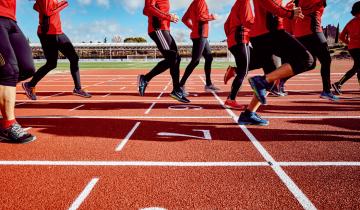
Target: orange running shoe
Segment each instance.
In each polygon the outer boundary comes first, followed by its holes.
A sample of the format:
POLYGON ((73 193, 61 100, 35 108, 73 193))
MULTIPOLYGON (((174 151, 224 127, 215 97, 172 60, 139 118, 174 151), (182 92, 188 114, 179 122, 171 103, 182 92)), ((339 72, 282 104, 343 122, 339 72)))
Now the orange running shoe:
POLYGON ((240 110, 244 110, 246 106, 238 103, 234 100, 227 99, 225 102, 224 106, 229 109, 240 110))
POLYGON ((228 84, 227 83, 230 79, 236 75, 235 71, 235 67, 229 66, 227 69, 227 70, 224 76, 224 84, 228 84))

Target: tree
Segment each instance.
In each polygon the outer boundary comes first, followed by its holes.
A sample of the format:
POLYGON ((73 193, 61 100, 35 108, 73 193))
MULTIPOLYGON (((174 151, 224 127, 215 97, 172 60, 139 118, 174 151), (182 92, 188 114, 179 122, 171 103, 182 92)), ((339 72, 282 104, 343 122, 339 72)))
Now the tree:
POLYGON ((124 39, 124 43, 146 43, 147 41, 145 38, 141 37, 129 37, 124 39))
POLYGON ((118 35, 116 35, 112 38, 112 42, 115 43, 121 43, 122 42, 122 38, 118 35))
POLYGON ((335 42, 336 43, 340 42, 339 41, 339 23, 338 23, 336 31, 335 42))

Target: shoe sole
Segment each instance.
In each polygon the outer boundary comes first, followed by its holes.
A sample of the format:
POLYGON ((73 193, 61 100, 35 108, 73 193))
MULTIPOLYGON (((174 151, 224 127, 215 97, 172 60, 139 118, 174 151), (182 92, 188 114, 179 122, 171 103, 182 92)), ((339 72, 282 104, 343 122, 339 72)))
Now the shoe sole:
POLYGON ((22 141, 15 141, 8 139, 4 137, 0 137, 0 142, 2 141, 7 143, 20 144, 26 144, 34 141, 38 138, 35 136, 31 136, 33 137, 29 137, 29 138, 22 141))
POLYGON ((74 93, 72 94, 78 96, 85 98, 91 98, 93 96, 85 96, 80 94, 74 93))
POLYGON ((223 106, 227 109, 238 110, 243 110, 247 107, 245 106, 241 107, 243 108, 228 106, 230 105, 225 105, 223 106))
POLYGON ((270 123, 264 124, 266 123, 254 124, 256 123, 246 122, 238 122, 238 125, 248 125, 263 126, 269 126, 270 123))
POLYGON ((335 99, 324 96, 320 96, 320 98, 325 99, 332 101, 339 101, 339 99, 335 99))
POLYGON ((25 83, 22 83, 22 87, 25 92, 25 95, 29 98, 27 99, 34 100, 38 100, 36 99, 32 99, 25 86, 25 83))
POLYGON ((172 94, 170 94, 171 97, 176 100, 183 103, 190 103, 190 101, 187 101, 183 100, 172 94))
POLYGON ((256 96, 259 102, 263 105, 267 105, 267 102, 265 101, 261 101, 260 96, 258 95, 260 95, 255 87, 256 87, 252 79, 251 78, 247 81, 249 81, 250 85, 256 96))

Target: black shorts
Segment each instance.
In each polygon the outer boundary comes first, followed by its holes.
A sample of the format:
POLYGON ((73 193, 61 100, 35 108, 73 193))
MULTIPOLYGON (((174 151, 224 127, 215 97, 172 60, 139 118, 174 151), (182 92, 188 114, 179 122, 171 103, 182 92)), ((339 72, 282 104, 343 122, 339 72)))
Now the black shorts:
POLYGON ((265 74, 271 73, 273 71, 277 68, 274 62, 273 55, 277 56, 291 65, 294 73, 296 75, 309 70, 313 64, 314 60, 312 56, 308 50, 295 38, 288 33, 283 30, 280 30, 269 33, 255 37, 251 38, 251 42, 253 47, 252 60, 258 64, 255 66, 261 66, 264 70, 265 74))
POLYGON ((0 17, 0 85, 6 86, 10 86, 15 87, 18 82, 29 78, 33 76, 35 69, 32 57, 32 52, 27 40, 15 21, 11 19, 3 17, 0 17))

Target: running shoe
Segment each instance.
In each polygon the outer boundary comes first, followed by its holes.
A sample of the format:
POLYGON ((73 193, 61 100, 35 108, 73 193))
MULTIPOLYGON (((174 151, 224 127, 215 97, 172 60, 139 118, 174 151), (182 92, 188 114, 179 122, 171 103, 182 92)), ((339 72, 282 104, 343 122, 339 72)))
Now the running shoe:
POLYGON ((177 91, 173 90, 170 94, 171 97, 180 102, 185 103, 191 103, 189 102, 191 101, 186 98, 181 90, 179 91, 177 91))
POLYGON ((73 94, 78 96, 86 98, 90 98, 92 97, 91 94, 90 94, 83 89, 76 89, 76 87, 73 91, 73 94))
POLYGON ((267 126, 269 125, 269 121, 261 118, 256 112, 242 112, 239 117, 238 122, 239 125, 254 125, 263 126, 267 126))
POLYGON ((138 78, 138 88, 140 96, 144 96, 146 88, 148 84, 149 83, 145 80, 145 76, 143 75, 139 75, 138 78))
POLYGON ((333 101, 338 101, 339 99, 340 98, 336 96, 331 92, 322 92, 320 96, 320 98, 327 99, 333 101))
POLYGON ((21 125, 16 122, 14 124, 9 127, 10 128, 0 130, 0 140, 8 141, 9 142, 13 143, 17 143, 21 144, 28 143, 32 141, 36 140, 36 136, 34 136, 26 131, 21 127, 21 125))
POLYGON ((204 90, 207 92, 213 92, 211 91, 217 92, 221 90, 212 84, 210 85, 205 85, 204 90))
POLYGON ((238 103, 234 100, 227 99, 224 104, 225 108, 237 110, 243 110, 245 109, 245 105, 240 104, 238 103))
POLYGON ((261 104, 266 105, 267 103, 266 97, 267 91, 267 89, 271 90, 270 84, 266 81, 264 76, 256 76, 249 79, 249 82, 257 98, 261 104))
POLYGON ((185 87, 180 87, 181 90, 184 96, 187 97, 190 95, 189 92, 186 91, 185 87))
POLYGON ((22 82, 22 86, 24 90, 27 97, 32 100, 37 100, 36 91, 35 92, 35 87, 30 87, 28 82, 24 82, 23 84, 22 82))
POLYGON ((236 75, 236 71, 235 70, 236 68, 229 65, 224 76, 224 84, 228 84, 227 83, 230 79, 236 75))
POLYGON ((282 96, 277 85, 274 83, 272 87, 269 92, 270 92, 272 96, 279 97, 281 97, 282 96))
POLYGON ((331 85, 333 86, 332 87, 337 95, 341 95, 342 93, 341 89, 341 85, 338 84, 340 83, 335 83, 331 85))

